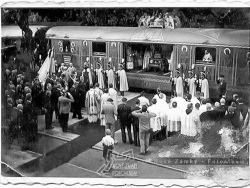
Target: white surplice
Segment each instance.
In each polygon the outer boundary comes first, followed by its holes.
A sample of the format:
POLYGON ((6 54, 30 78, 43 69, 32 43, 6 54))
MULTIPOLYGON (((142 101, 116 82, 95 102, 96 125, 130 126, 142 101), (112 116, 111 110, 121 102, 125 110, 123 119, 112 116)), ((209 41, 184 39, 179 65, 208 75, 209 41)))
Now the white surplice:
POLYGON ((202 80, 201 83, 201 92, 205 93, 204 94, 204 99, 208 99, 209 97, 209 86, 208 81, 206 78, 202 80))
POLYGON ((189 94, 193 95, 192 96, 192 97, 196 96, 196 80, 193 76, 193 78, 189 78, 188 80, 189 88, 189 94))
POLYGON ((120 70, 118 72, 120 87, 120 91, 128 91, 129 87, 128 89, 128 85, 126 73, 124 69, 120 70))
POLYGON ((114 71, 111 69, 106 71, 108 79, 108 88, 110 83, 111 84, 112 84, 115 89, 115 84, 114 71))
POLYGON ((113 88, 109 88, 109 96, 111 97, 116 108, 116 110, 118 106, 117 101, 117 91, 113 88))
POLYGON ((177 95, 178 93, 182 96, 180 97, 183 97, 183 81, 182 77, 178 76, 180 77, 174 79, 175 83, 176 91, 177 95))
POLYGON ((153 104, 152 106, 148 107, 148 111, 152 113, 155 113, 156 115, 156 117, 154 117, 150 118, 150 126, 153 130, 153 132, 155 132, 159 130, 161 130, 161 128, 159 120, 159 116, 160 110, 158 106, 159 105, 153 104))
POLYGON ((104 71, 100 68, 101 69, 96 69, 97 79, 98 77, 99 88, 104 89, 105 87, 104 83, 103 72, 101 71, 104 71))
POLYGON ((192 110, 192 112, 188 114, 185 114, 185 120, 183 124, 181 124, 181 134, 188 136, 196 136, 197 132, 197 130, 195 122, 196 118, 196 113, 195 115, 194 110, 192 110))
POLYGON ((167 130, 170 132, 176 131, 176 132, 180 130, 181 130, 181 121, 182 113, 180 109, 178 108, 171 108, 170 110, 169 108, 168 119, 167 130))

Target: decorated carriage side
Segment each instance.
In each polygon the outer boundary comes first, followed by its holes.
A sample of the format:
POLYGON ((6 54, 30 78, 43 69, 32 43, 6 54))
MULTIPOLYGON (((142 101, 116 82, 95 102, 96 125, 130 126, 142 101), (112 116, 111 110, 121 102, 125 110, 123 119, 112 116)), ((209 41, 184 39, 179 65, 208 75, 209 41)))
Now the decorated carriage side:
POLYGON ((175 95, 177 95, 174 82, 176 75, 176 69, 178 69, 183 80, 184 89, 184 93, 189 93, 185 88, 185 81, 188 77, 188 73, 191 69, 196 80, 196 90, 201 91, 202 74, 208 81, 208 92, 209 98, 219 99, 217 79, 222 74, 227 84, 227 91, 226 95, 231 99, 233 92, 242 95, 245 101, 249 101, 249 84, 250 80, 249 55, 249 30, 220 29, 175 28, 137 27, 139 28, 117 27, 62 26, 49 29, 46 35, 55 51, 55 58, 59 65, 63 63, 67 65, 71 62, 75 68, 78 75, 82 75, 82 71, 86 68, 94 73, 91 74, 96 75, 96 69, 100 67, 106 72, 111 69, 116 72, 122 63, 127 74, 129 87, 132 88, 151 89, 156 90, 159 86, 163 92, 171 92, 175 95))

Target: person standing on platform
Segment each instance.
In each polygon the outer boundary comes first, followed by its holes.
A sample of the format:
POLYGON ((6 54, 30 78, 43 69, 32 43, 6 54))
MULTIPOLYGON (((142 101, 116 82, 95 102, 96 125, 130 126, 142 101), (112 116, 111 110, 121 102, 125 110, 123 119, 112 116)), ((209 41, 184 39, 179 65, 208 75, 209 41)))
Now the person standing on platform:
POLYGON ((68 125, 69 115, 71 107, 71 103, 75 102, 74 101, 74 99, 70 93, 65 91, 64 89, 61 93, 61 95, 58 100, 59 116, 59 121, 62 128, 63 132, 68 132, 68 125))
POLYGON ((78 117, 78 119, 82 119, 81 109, 82 107, 82 102, 83 102, 82 98, 82 94, 79 88, 79 83, 77 82, 76 81, 72 87, 71 86, 70 92, 74 99, 74 103, 72 104, 73 110, 73 114, 72 119, 76 118, 77 115, 78 117))
POLYGON ((96 83, 95 86, 94 90, 95 90, 97 96, 98 108, 99 106, 98 111, 98 118, 100 118, 100 114, 101 104, 101 97, 103 93, 103 92, 99 87, 99 83, 96 83))
MULTIPOLYGON (((139 131, 139 121, 138 117, 134 116, 132 116, 133 133, 134 135, 134 142, 135 146, 139 146, 140 147, 139 131)), ((132 113, 134 111, 140 110, 140 100, 137 100, 134 107, 131 108, 132 113)))
POLYGON ((189 74, 188 83, 189 89, 189 93, 190 95, 191 93, 192 97, 196 96, 196 80, 193 73, 193 70, 189 70, 188 72, 189 74))
POLYGON ((202 71, 201 74, 201 80, 202 78, 201 83, 201 92, 204 93, 204 99, 208 99, 209 97, 209 84, 207 78, 206 80, 206 75, 205 71, 202 71))
POLYGON ((109 96, 111 97, 116 108, 116 110, 118 106, 117 101, 117 91, 113 88, 113 84, 110 84, 109 87, 109 96))
POLYGON ((88 82, 85 80, 84 76, 82 76, 80 77, 79 88, 81 93, 82 99, 81 97, 82 105, 85 109, 86 92, 87 93, 89 86, 88 82))
POLYGON ((111 70, 111 65, 108 65, 108 70, 106 72, 108 81, 108 85, 109 87, 111 83, 113 85, 111 86, 115 88, 115 83, 114 72, 112 68, 111 70))
POLYGON ((120 120, 120 124, 122 136, 122 139, 123 143, 126 143, 126 133, 125 129, 127 128, 127 131, 130 144, 133 144, 132 136, 131 131, 131 107, 127 105, 127 98, 123 97, 122 100, 122 105, 121 103, 118 107, 117 114, 118 112, 118 119, 120 120))
POLYGON ((174 80, 175 85, 175 89, 176 95, 178 92, 181 96, 182 98, 184 93, 183 92, 183 79, 180 74, 180 72, 177 68, 176 73, 176 78, 174 80))
POLYGON ((140 149, 140 153, 141 155, 145 155, 149 148, 149 141, 151 128, 150 127, 150 118, 155 117, 156 117, 156 114, 148 112, 147 110, 147 106, 145 105, 143 105, 141 110, 137 110, 132 112, 132 115, 138 117, 139 119, 139 130, 140 144, 141 148, 140 149))
POLYGON ((87 108, 88 120, 90 123, 95 122, 97 122, 98 118, 98 112, 99 106, 98 106, 99 104, 97 100, 97 95, 94 89, 92 83, 90 86, 90 90, 87 92, 86 97, 85 107, 87 108))
POLYGON ((97 65, 96 73, 97 77, 97 81, 99 85, 100 90, 101 89, 104 89, 105 87, 104 83, 104 79, 103 70, 99 62, 97 65))
POLYGON ((225 96, 226 92, 226 82, 224 78, 224 75, 220 75, 218 79, 217 78, 218 89, 219 95, 219 99, 221 99, 224 94, 225 96))
POLYGON ((122 96, 124 96, 124 92, 127 91, 128 91, 129 87, 128 89, 128 85, 126 73, 124 69, 123 65, 120 65, 120 70, 118 71, 118 75, 119 79, 118 77, 119 82, 120 90, 122 96))
POLYGON ((106 168, 110 168, 107 165, 112 163, 109 163, 111 158, 112 151, 114 147, 114 140, 111 136, 111 131, 110 129, 106 129, 105 133, 106 135, 106 136, 102 138, 103 151, 103 155, 105 162, 106 168))
POLYGON ((106 115, 102 114, 103 107, 105 103, 106 104, 109 97, 110 97, 108 93, 108 89, 106 88, 105 87, 104 92, 101 96, 101 108, 100 112, 101 112, 100 116, 101 124, 100 122, 101 126, 105 126, 106 124, 105 120, 105 116, 106 115))
POLYGON ((53 114, 53 110, 51 102, 51 91, 49 90, 47 90, 45 94, 44 108, 46 109, 45 114, 45 121, 46 129, 52 129, 55 127, 52 127, 52 120, 53 114))
POLYGON ((182 112, 179 107, 178 109, 177 106, 177 105, 181 105, 179 104, 175 101, 172 103, 172 108, 170 108, 168 116, 167 130, 166 133, 168 136, 171 136, 172 133, 176 133, 181 130, 181 125, 182 112), (170 134, 167 134, 168 133, 170 134))
POLYGON ((115 121, 116 121, 115 117, 117 114, 117 110, 113 103, 113 101, 111 97, 110 96, 107 100, 107 101, 103 106, 102 111, 101 113, 105 115, 106 129, 110 129, 111 131, 111 135, 114 140, 115 140, 115 144, 117 144, 118 143, 115 138, 115 121))

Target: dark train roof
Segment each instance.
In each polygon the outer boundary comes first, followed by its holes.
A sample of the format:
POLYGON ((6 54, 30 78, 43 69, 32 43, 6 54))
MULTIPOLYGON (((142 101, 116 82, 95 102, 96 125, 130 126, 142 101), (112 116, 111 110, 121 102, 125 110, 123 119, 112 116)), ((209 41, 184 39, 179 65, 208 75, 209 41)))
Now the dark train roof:
POLYGON ((223 29, 191 28, 164 29, 158 28, 132 27, 111 27, 89 26, 57 26, 49 29, 46 34, 47 38, 56 39, 60 39, 67 38, 79 40, 107 41, 135 42, 159 43, 178 44, 187 44, 221 46, 230 46, 245 47, 249 47, 250 38, 250 30, 223 29))

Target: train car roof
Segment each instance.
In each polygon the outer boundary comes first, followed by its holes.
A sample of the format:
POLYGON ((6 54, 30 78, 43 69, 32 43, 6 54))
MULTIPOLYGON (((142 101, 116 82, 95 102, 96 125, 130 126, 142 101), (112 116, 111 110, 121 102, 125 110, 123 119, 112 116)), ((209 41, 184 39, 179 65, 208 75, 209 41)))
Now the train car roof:
POLYGON ((134 27, 111 27, 89 26, 57 26, 49 29, 46 34, 46 37, 52 39, 62 39, 66 38, 80 40, 107 41, 135 42, 150 43, 156 43, 179 44, 186 44, 207 45, 230 46, 249 47, 250 30, 223 29, 194 28, 188 28, 166 29, 156 28, 134 27))
MULTIPOLYGON (((19 26, 1 26, 1 37, 4 38, 22 38, 22 31, 19 26)), ((46 28, 49 26, 36 25, 32 25, 28 27, 32 30, 33 34, 33 38, 37 30, 41 29, 42 28, 46 28)))

